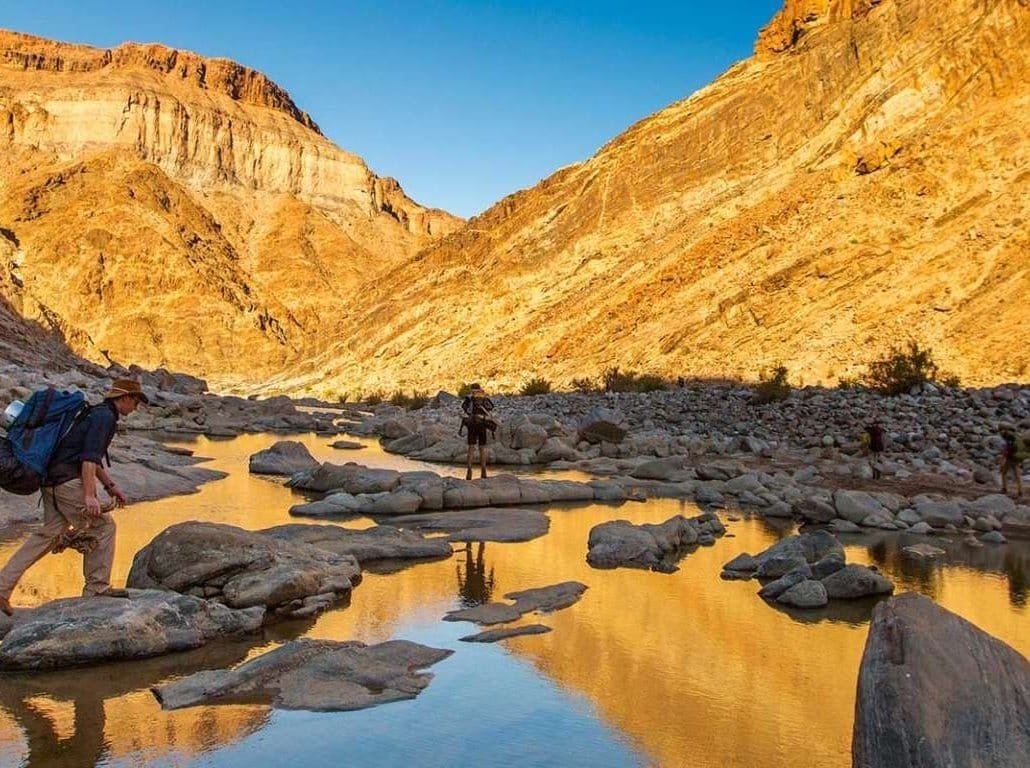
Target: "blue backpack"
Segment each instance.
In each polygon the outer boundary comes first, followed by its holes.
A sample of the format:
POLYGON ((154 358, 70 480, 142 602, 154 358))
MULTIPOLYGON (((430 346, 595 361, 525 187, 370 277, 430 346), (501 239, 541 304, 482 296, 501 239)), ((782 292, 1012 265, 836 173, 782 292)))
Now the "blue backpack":
POLYGON ((61 441, 78 419, 85 415, 88 408, 84 394, 78 391, 60 391, 51 387, 33 393, 25 404, 22 410, 9 427, 7 437, 0 442, 0 487, 15 494, 28 495, 38 490, 45 479, 51 459, 61 441))

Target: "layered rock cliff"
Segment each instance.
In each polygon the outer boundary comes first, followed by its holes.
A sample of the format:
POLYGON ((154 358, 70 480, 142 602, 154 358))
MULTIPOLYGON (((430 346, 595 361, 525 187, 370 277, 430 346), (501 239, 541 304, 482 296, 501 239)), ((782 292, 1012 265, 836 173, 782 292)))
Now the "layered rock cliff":
POLYGON ((831 382, 857 372, 891 345, 913 339, 932 348, 943 368, 972 384, 1030 376, 1024 298, 1030 294, 1029 194, 1030 139, 1021 119, 1030 106, 1030 8, 1020 0, 790 0, 759 38, 756 56, 733 67, 708 87, 634 125, 584 163, 565 168, 531 189, 514 194, 379 281, 344 317, 343 344, 277 381, 279 386, 305 385, 326 378, 378 387, 449 385, 474 378, 512 387, 536 374, 563 383, 613 365, 668 374, 755 377, 761 369, 784 362, 794 380, 831 382))
POLYGON ((319 348, 331 334, 335 315, 361 281, 404 259, 461 224, 454 216, 412 202, 393 179, 376 177, 359 157, 337 148, 275 82, 239 64, 154 45, 125 44, 109 51, 0 31, 0 221, 19 243, 17 260, 6 267, 17 279, 5 297, 28 316, 63 332, 75 350, 95 359, 169 366, 211 376, 215 380, 249 382, 319 348))

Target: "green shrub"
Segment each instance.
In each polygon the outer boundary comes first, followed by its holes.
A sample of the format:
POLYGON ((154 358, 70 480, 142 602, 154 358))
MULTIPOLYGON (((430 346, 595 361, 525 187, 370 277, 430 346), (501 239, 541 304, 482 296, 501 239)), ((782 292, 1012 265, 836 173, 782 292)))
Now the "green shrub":
POLYGON ((469 396, 471 392, 471 383, 463 383, 458 386, 457 391, 457 396, 460 398, 464 398, 469 396))
POLYGON ((955 374, 942 374, 941 376, 940 383, 945 387, 953 389, 957 389, 961 388, 961 381, 959 376, 955 374))
POLYGON ((884 358, 870 363, 867 371, 863 379, 863 383, 873 389, 887 395, 894 396, 908 393, 914 387, 934 380, 939 369, 933 359, 932 350, 920 348, 917 342, 909 340, 906 350, 893 346, 884 358))
POLYGON ((535 377, 526 382, 520 389, 520 394, 524 396, 547 394, 552 391, 552 386, 550 381, 539 377, 535 377))
POLYGON ((754 400, 759 403, 766 403, 782 401, 790 396, 792 388, 788 380, 788 369, 782 364, 775 367, 772 372, 762 371, 760 375, 760 381, 754 388, 754 400))
POLYGON ((384 394, 382 390, 378 389, 369 393, 364 399, 365 404, 373 406, 381 404, 384 400, 384 394))
POLYGON ((858 377, 853 377, 841 376, 837 382, 837 390, 848 390, 855 389, 861 386, 858 377))
POLYGON ((581 393, 589 393, 598 391, 598 384, 595 380, 588 377, 581 378, 573 378, 570 385, 573 391, 581 393))
POLYGON ((655 374, 638 374, 632 370, 623 372, 616 365, 603 371, 601 378, 603 389, 609 392, 648 392, 667 389, 668 385, 665 379, 655 374))

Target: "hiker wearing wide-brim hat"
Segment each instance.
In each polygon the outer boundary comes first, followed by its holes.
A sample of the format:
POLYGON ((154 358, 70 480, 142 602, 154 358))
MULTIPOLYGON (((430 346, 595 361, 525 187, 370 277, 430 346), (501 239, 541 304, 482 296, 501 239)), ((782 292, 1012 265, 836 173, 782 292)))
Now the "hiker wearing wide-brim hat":
POLYGON ((44 516, 43 526, 28 537, 21 547, 0 571, 0 611, 11 614, 10 597, 19 580, 28 568, 49 552, 72 546, 83 553, 84 596, 126 597, 125 590, 112 589, 110 582, 114 554, 115 524, 109 513, 112 508, 124 506, 129 500, 103 465, 120 417, 130 415, 141 403, 148 404, 149 400, 137 380, 116 378, 105 393, 103 402, 89 408, 77 418, 55 450, 41 487, 44 516), (98 480, 110 498, 101 503, 97 493, 98 480))
POLYGON ((112 400, 127 396, 136 398, 145 404, 149 404, 149 397, 143 392, 139 382, 132 379, 115 379, 109 389, 104 395, 104 400, 112 400))
POLYGON ((485 391, 479 383, 472 383, 469 388, 469 396, 464 399, 461 406, 464 414, 463 423, 468 429, 468 447, 466 480, 472 480, 472 468, 474 449, 478 444, 481 478, 487 478, 486 463, 486 434, 488 430, 492 431, 496 429, 496 422, 489 416, 495 405, 486 396, 485 391))

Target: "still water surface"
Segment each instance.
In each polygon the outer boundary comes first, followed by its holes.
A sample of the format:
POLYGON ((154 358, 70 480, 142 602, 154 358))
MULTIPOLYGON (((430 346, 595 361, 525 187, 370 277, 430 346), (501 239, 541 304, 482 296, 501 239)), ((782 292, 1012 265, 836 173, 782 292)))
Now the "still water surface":
MULTIPOLYGON (((871 605, 790 615, 759 600, 755 582, 723 582, 720 565, 742 551, 756 553, 793 530, 772 528, 760 520, 726 520, 731 536, 689 555, 672 576, 633 570, 595 571, 584 562, 588 532, 597 523, 621 517, 639 524, 697 512, 691 505, 665 499, 639 504, 570 506, 551 510, 551 533, 528 543, 474 545, 443 561, 421 564, 390 574, 367 573, 348 604, 309 622, 282 623, 245 642, 222 642, 194 652, 138 662, 43 675, 0 678, 0 766, 154 765, 191 766, 281 765, 330 766, 623 766, 774 767, 849 766, 854 694, 871 605), (455 655, 432 668, 436 679, 418 699, 355 713, 295 713, 254 706, 203 707, 163 713, 148 687, 205 668, 225 668, 298 636, 372 643, 396 637, 455 650, 455 655), (591 587, 577 605, 552 615, 525 619, 553 626, 553 633, 480 646, 458 642, 474 625, 440 621, 447 610, 502 598, 503 593, 577 579, 591 587)), ((851 562, 877 563, 902 590, 917 589, 1028 655, 1030 550, 1026 543, 959 551, 944 564, 914 565, 899 557, 896 537, 845 541, 851 562)), ((278 439, 267 434, 220 441, 201 438, 186 445, 231 475, 196 494, 135 505, 120 511, 115 583, 123 583, 134 553, 170 524, 191 519, 219 521, 254 529, 290 522, 286 509, 301 499, 275 481, 247 474, 247 457, 278 439)), ((28 573, 13 601, 23 606, 78 593, 81 588, 80 558, 67 553, 46 558, 28 573)), ((326 438, 301 438, 319 459, 412 469, 427 466, 385 454, 373 443, 358 453, 334 451, 326 438)), ((8 558, 21 540, 16 532, 0 542, 0 561, 8 558)), ((366 528, 372 521, 357 518, 343 525, 366 528)))

